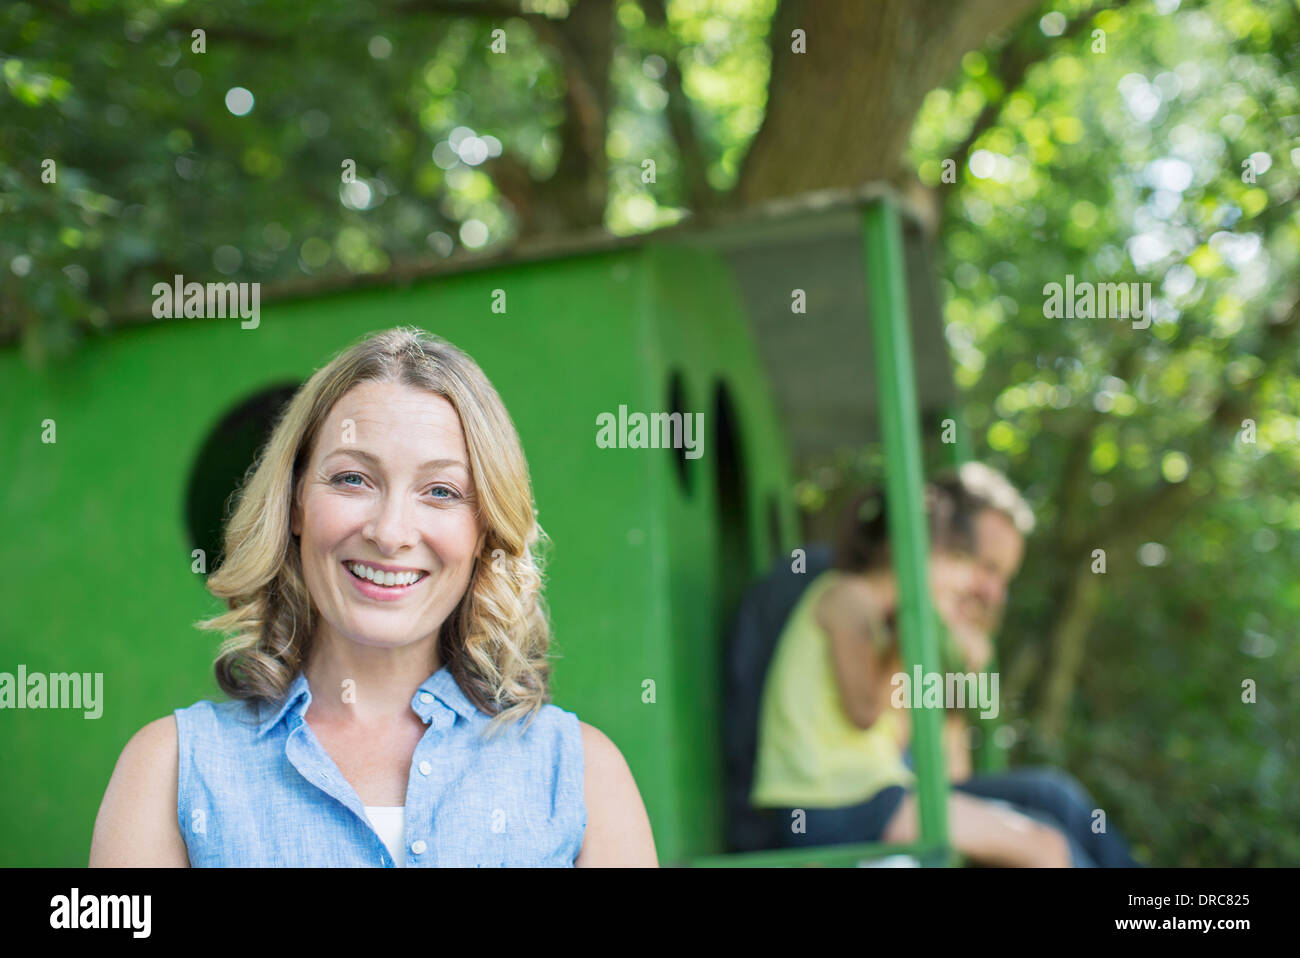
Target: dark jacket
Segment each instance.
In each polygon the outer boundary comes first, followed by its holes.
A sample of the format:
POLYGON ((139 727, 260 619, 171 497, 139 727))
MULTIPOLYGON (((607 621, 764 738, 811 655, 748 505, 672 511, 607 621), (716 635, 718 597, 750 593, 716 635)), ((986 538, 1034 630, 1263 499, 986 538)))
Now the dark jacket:
POLYGON ((815 577, 832 566, 832 548, 826 545, 806 546, 806 572, 791 572, 792 558, 782 555, 764 577, 753 584, 743 596, 728 631, 724 654, 724 737, 728 852, 741 852, 777 847, 775 813, 750 806, 748 797, 753 784, 761 700, 765 679, 786 622, 806 587, 815 577))

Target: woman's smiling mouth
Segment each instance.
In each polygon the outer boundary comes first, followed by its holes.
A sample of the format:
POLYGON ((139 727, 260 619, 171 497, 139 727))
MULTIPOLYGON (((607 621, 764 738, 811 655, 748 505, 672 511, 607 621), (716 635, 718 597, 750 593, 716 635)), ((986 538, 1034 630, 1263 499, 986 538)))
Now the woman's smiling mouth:
POLYGON ((392 600, 400 598, 414 590, 428 577, 428 573, 422 570, 386 571, 360 562, 346 561, 343 564, 349 578, 360 592, 368 597, 381 600, 392 600))

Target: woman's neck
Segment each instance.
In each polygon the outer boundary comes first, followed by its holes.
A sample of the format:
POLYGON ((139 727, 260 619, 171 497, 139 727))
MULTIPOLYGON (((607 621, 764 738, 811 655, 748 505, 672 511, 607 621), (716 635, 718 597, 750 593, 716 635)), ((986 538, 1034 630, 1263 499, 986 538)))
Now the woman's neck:
POLYGON ((352 641, 326 638, 313 644, 311 653, 302 668, 312 692, 311 712, 317 719, 332 723, 343 723, 369 726, 404 720, 411 712, 410 702, 420 685, 441 666, 435 640, 388 648, 363 645, 352 641))

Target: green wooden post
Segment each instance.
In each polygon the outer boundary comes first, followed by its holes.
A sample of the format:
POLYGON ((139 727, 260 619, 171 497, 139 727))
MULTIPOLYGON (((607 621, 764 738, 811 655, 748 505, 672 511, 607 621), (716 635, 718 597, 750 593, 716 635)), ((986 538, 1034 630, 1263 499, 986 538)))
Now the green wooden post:
MULTIPOLYGON (((902 235, 896 206, 888 196, 864 209, 863 239, 879 411, 885 461, 885 484, 892 559, 899 590, 899 626, 902 663, 910 671, 918 662, 925 673, 939 672, 937 633, 928 591, 928 534, 923 502, 924 482, 902 235)), ((948 789, 941 736, 942 710, 922 709, 912 710, 912 755, 918 782, 921 842, 929 850, 940 853, 945 863, 951 863, 946 814, 948 789)))

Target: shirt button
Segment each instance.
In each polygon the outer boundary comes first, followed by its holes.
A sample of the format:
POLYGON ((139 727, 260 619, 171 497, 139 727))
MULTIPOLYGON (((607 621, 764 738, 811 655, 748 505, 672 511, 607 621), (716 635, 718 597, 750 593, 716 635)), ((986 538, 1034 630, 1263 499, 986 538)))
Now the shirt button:
POLYGON ((422 775, 428 776, 431 772, 432 766, 428 761, 421 761, 419 765, 419 770, 422 775))
POLYGON ((416 840, 411 846, 411 851, 417 855, 423 854, 427 848, 426 842, 422 840, 416 840))
POLYGON ((424 704, 430 704, 434 702, 434 697, 429 693, 425 692, 420 695, 419 700, 424 704))

